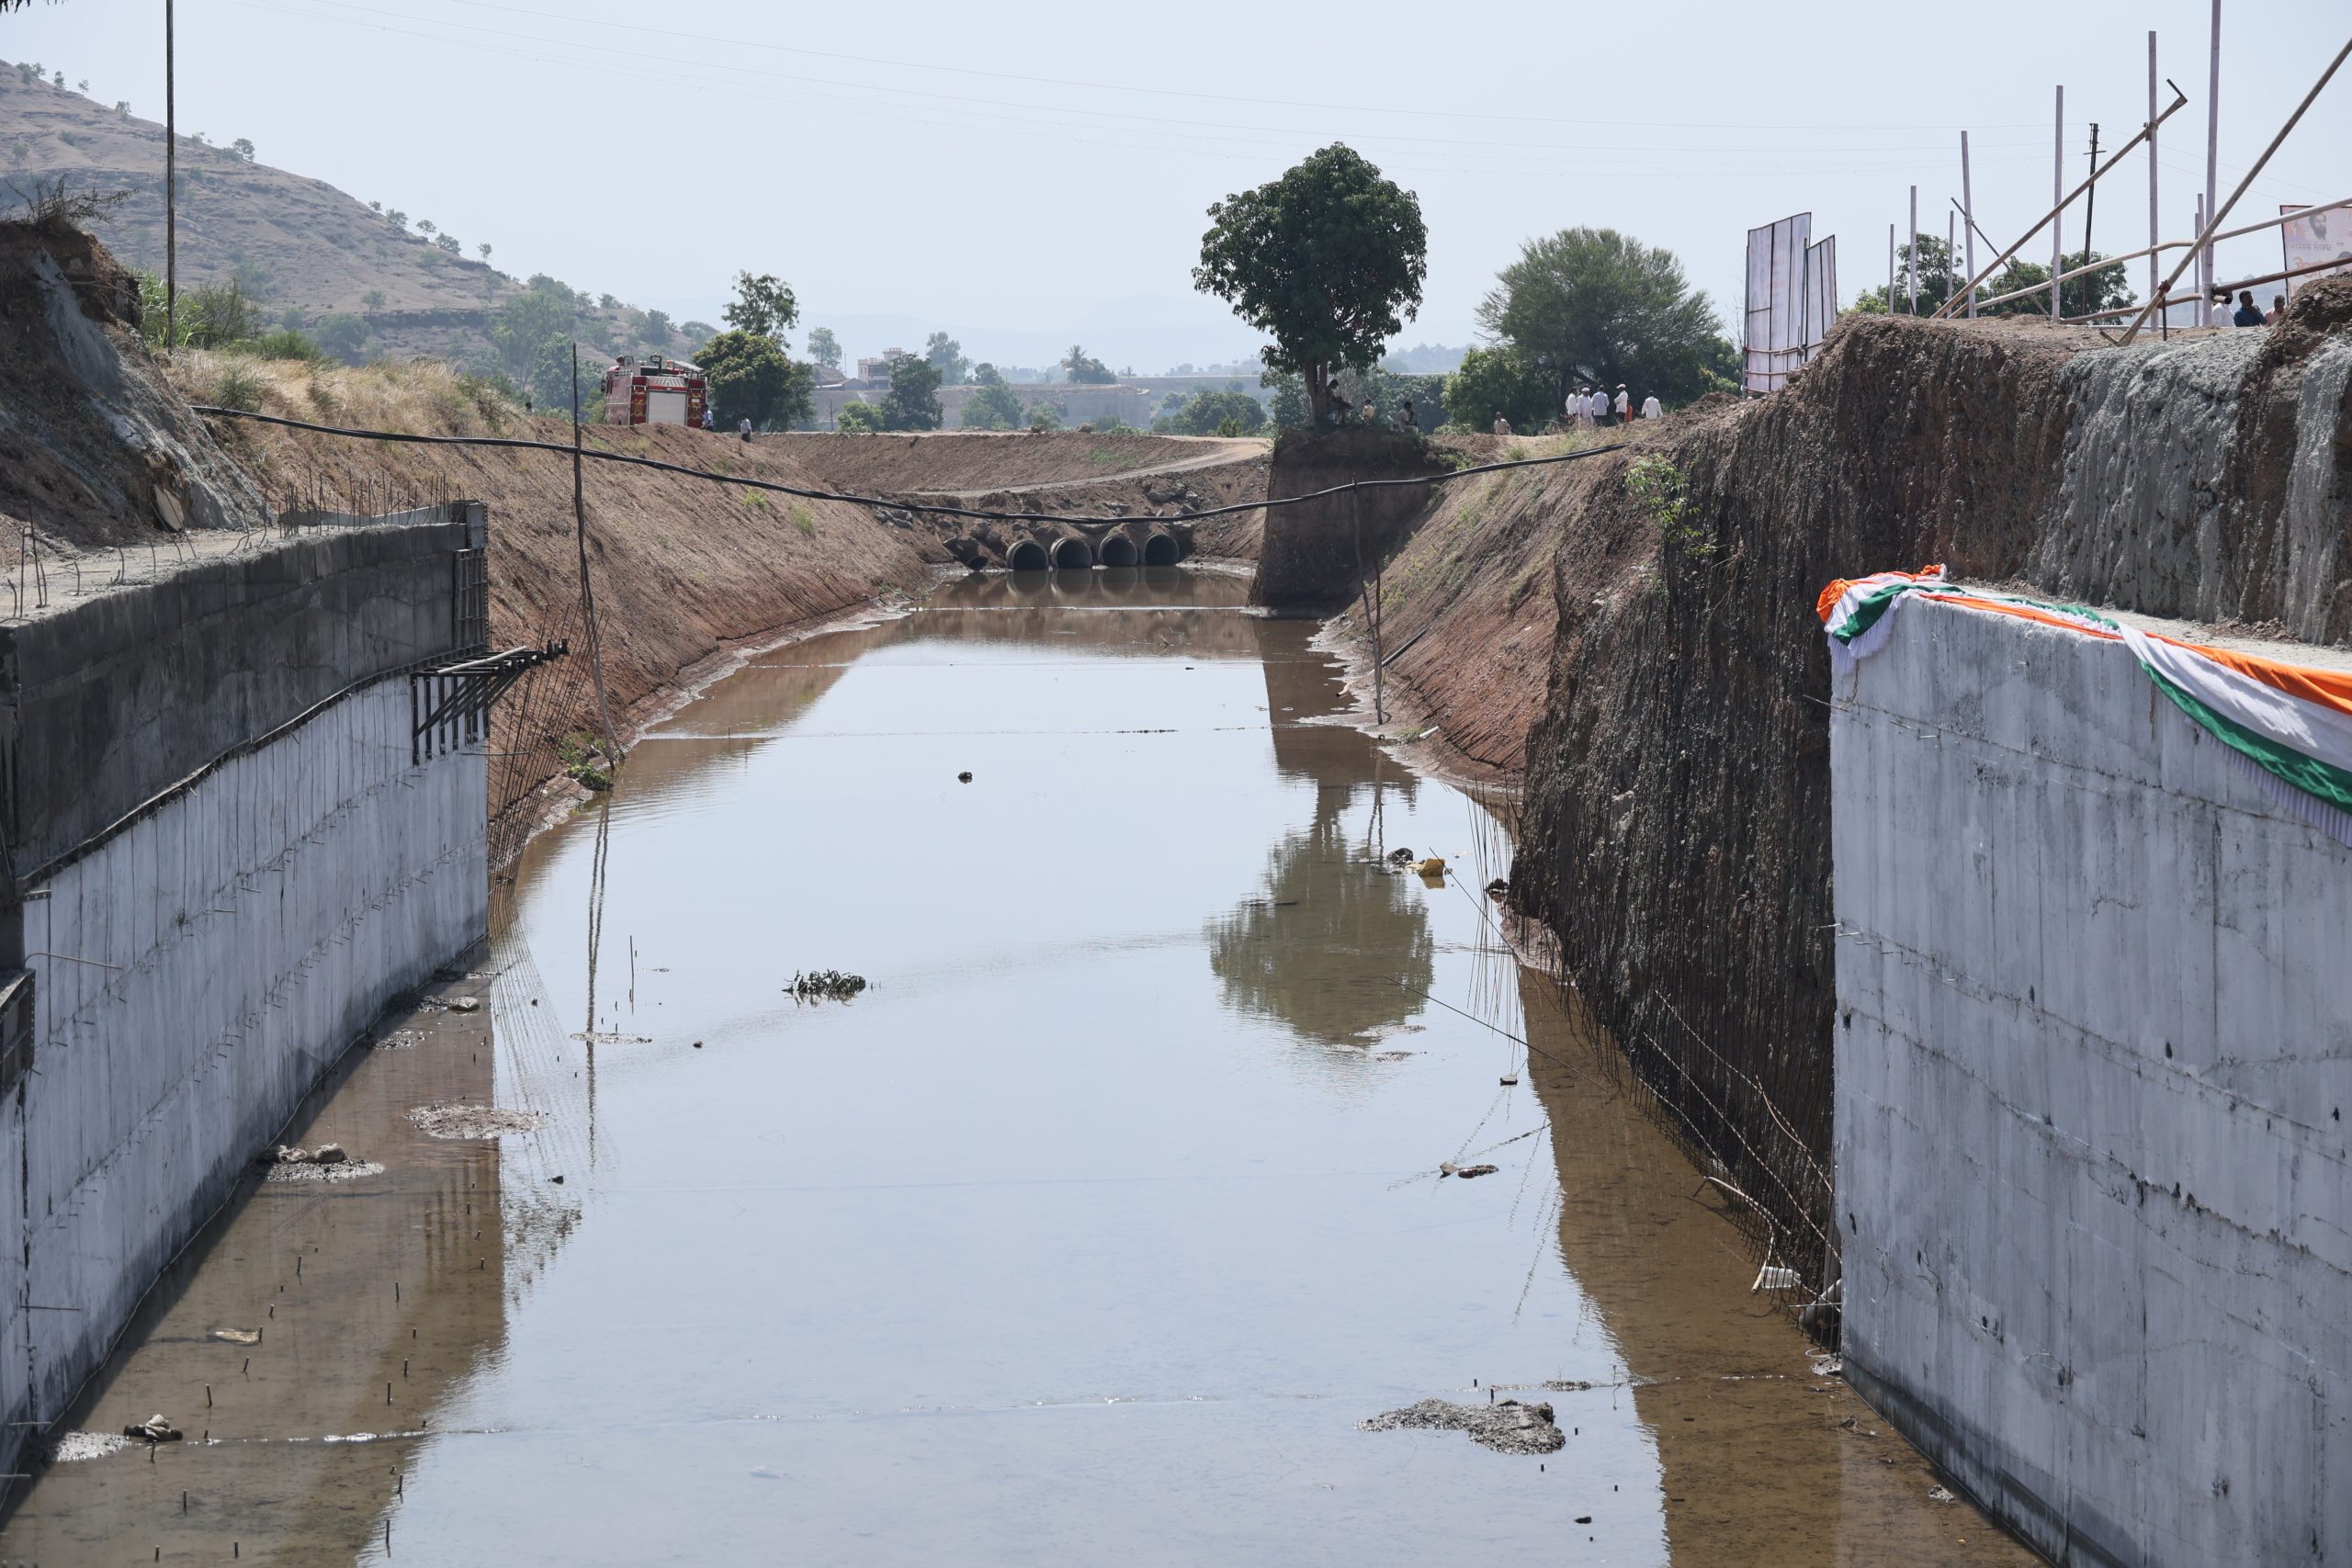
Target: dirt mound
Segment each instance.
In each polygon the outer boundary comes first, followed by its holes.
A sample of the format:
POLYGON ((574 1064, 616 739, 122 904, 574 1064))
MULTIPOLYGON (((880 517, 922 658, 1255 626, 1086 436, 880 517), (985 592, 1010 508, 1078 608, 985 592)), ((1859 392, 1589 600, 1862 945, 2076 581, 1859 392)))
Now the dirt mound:
POLYGON ((83 546, 119 544, 180 529, 247 528, 267 521, 261 498, 165 383, 138 334, 140 306, 135 280, 90 236, 60 223, 0 222, 0 360, 9 370, 0 388, 0 515, 51 540, 83 546))

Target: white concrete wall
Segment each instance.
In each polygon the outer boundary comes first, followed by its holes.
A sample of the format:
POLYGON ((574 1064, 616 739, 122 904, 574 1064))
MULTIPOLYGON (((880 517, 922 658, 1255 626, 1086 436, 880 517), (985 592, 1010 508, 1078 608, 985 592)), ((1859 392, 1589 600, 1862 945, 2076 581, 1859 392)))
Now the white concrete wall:
POLYGON ((1912 604, 1886 650, 1835 682, 1831 757, 1839 1010, 1836 1031, 1837 1162, 1847 1375, 1988 1507, 2058 1562, 2133 1565, 2352 1562, 2352 851, 2293 819, 2158 694, 2123 648, 2003 617, 1912 604))
MULTIPOLYGON (((33 1068, 0 1115, 1 1212, 24 1213, 25 1248, 0 1247, 0 1386, 12 1421, 55 1419, 168 1259, 225 1198, 311 1088, 388 1002, 487 932, 486 761, 480 749, 413 765, 409 681, 393 676, 351 694, 271 744, 227 762, 51 878, 25 908, 24 940, 38 988, 33 1068)), ((201 1409, 166 1412, 200 1425, 201 1409)))

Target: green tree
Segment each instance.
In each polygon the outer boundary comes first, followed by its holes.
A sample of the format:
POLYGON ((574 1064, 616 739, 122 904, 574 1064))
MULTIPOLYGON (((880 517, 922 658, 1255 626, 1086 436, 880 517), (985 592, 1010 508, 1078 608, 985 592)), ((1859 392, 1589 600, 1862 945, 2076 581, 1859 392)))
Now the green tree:
POLYGON ((1303 378, 1294 372, 1266 378, 1272 389, 1269 408, 1269 417, 1277 429, 1303 429, 1307 427, 1310 416, 1305 393, 1303 378))
POLYGON ((1318 428, 1328 416, 1332 375, 1342 366, 1374 364, 1384 345, 1418 310, 1426 272, 1427 234, 1417 197, 1383 177, 1375 167, 1345 146, 1336 143, 1311 155, 1273 182, 1212 205, 1194 279, 1196 288, 1229 301, 1243 321, 1274 338, 1261 356, 1269 372, 1300 374, 1311 420, 1318 428))
MULTIPOLYGON (((2071 317, 2125 308, 2136 299, 2124 264, 2117 263, 2061 284, 2061 313, 2071 317)), ((1996 305, 1980 308, 1980 314, 2044 316, 2049 314, 2048 266, 2021 260, 2011 260, 1998 276, 1978 288, 1980 300, 2041 284, 2042 291, 1996 305)), ((2062 272, 2091 265, 2104 258, 2098 253, 2075 252, 2062 256, 2062 272)))
POLYGON ((971 362, 962 354, 959 343, 944 332, 935 332, 930 334, 923 357, 940 373, 942 384, 956 385, 963 381, 971 362))
POLYGON ((1250 434, 1257 433, 1266 423, 1265 410, 1257 399, 1245 392, 1227 390, 1204 390, 1196 393, 1173 412, 1153 420, 1151 428, 1158 433, 1198 435, 1223 434, 1250 434))
POLYGON ((225 282, 181 291, 176 307, 177 324, 182 343, 193 347, 216 348, 253 339, 262 330, 263 321, 259 307, 234 276, 225 282))
POLYGON ((981 386, 1001 386, 1006 384, 1006 378, 991 362, 980 362, 972 367, 971 379, 974 384, 981 386))
POLYGON ((890 385, 880 405, 884 427, 892 431, 938 430, 944 417, 937 393, 941 381, 940 370, 927 359, 903 354, 893 356, 889 363, 890 385))
POLYGON ((673 323, 667 313, 658 310, 648 310, 643 313, 643 340, 658 349, 666 350, 673 334, 673 323))
POLYGON ((397 209, 390 209, 384 213, 385 218, 398 229, 406 229, 408 219, 404 211, 397 209))
POLYGON ((314 327, 315 341, 322 351, 347 363, 358 364, 368 335, 367 322, 358 315, 347 312, 335 312, 321 318, 314 327))
POLYGON ((382 309, 387 301, 387 297, 382 290, 372 288, 363 294, 362 303, 366 310, 372 312, 382 309))
POLYGON ((1118 378, 1100 360, 1087 355, 1080 345, 1073 344, 1060 365, 1067 369, 1071 382, 1079 384, 1113 384, 1118 378))
POLYGON ((1649 246, 1612 230, 1577 227, 1528 242, 1477 309, 1480 324, 1498 344, 1508 344, 1551 385, 1547 418, 1559 412, 1572 386, 1585 381, 1613 390, 1620 383, 1668 400, 1682 400, 1707 389, 1709 345, 1722 335, 1721 324, 1707 296, 1689 287, 1680 261, 1664 248, 1649 246))
MULTIPOLYGON (((537 393, 539 360, 549 344, 569 345, 576 321, 575 298, 564 285, 544 275, 535 276, 524 290, 509 299, 493 315, 490 331, 491 341, 510 378, 537 393)), ((560 376, 555 385, 560 389, 565 384, 560 376)), ((566 392, 561 400, 568 408, 569 396, 566 392)))
POLYGON ((420 233, 430 236, 436 231, 436 225, 430 220, 419 220, 415 226, 420 233))
POLYGON ((772 338, 740 329, 720 333, 696 350, 695 361, 704 372, 715 419, 729 428, 746 417, 760 430, 786 429, 813 415, 813 372, 809 365, 791 362, 772 338))
POLYGON ((602 367, 594 355, 577 356, 569 335, 545 340, 536 351, 526 382, 528 394, 538 409, 552 415, 568 416, 571 409, 573 391, 576 384, 581 421, 593 423, 603 417, 602 367))
POLYGON ((1555 399, 1551 374, 1512 344, 1466 350, 1460 369, 1444 380, 1444 409, 1451 423, 1476 433, 1489 430, 1498 413, 1510 420, 1514 431, 1539 432, 1565 407, 1565 395, 1555 399))
POLYGON ((730 327, 772 339, 781 349, 785 344, 785 333, 798 321, 798 308, 792 289, 773 275, 752 275, 745 271, 737 274, 735 300, 723 310, 722 317, 730 327))
POLYGON ((1041 399, 1028 408, 1026 423, 1028 428, 1042 431, 1050 431, 1061 429, 1064 423, 1060 407, 1050 400, 1041 399))
MULTIPOLYGON (((965 404, 962 416, 963 428, 1001 431, 1021 428, 1027 423, 1019 397, 1000 378, 980 383, 978 390, 965 404)), ((978 367, 995 376, 993 367, 978 367)))
POLYGON ((809 359, 815 364, 838 373, 842 365, 842 351, 836 336, 829 327, 816 327, 808 334, 807 347, 809 359))
MULTIPOLYGON (((1938 308, 1966 282, 1966 276, 1955 260, 1952 248, 1947 242, 1922 234, 1916 243, 1918 261, 1918 314, 1927 315, 1938 308)), ((1898 248, 1893 307, 1896 313, 1908 313, 1910 307, 1910 267, 1915 246, 1907 245, 1898 248)), ((1869 314, 1887 313, 1887 288, 1882 285, 1863 291, 1846 310, 1869 314)), ((1980 286, 1979 298, 1989 297, 1991 290, 1980 286)), ((2047 271, 2043 268, 2040 276, 2046 278, 2047 271)))
POLYGON ((230 150, 234 155, 243 161, 250 163, 254 161, 255 150, 254 143, 249 139, 240 138, 232 142, 230 150))
POLYGON ((883 413, 874 405, 859 400, 843 404, 837 416, 837 426, 842 433, 855 434, 879 433, 885 428, 883 413))
POLYGON ((445 231, 438 236, 435 242, 435 246, 438 250, 453 255, 462 255, 463 244, 456 236, 445 231))

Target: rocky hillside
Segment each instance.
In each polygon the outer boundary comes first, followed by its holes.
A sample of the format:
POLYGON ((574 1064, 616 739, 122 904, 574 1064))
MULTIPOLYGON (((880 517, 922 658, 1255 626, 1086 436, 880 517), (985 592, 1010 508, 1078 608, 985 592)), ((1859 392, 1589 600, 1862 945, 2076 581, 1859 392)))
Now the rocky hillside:
MULTIPOLYGON (((178 269, 183 290, 237 279, 273 323, 343 312, 362 318, 370 348, 400 357, 425 354, 481 362, 489 355, 491 313, 522 287, 480 256, 476 243, 493 236, 462 236, 454 253, 418 231, 430 209, 412 210, 405 225, 322 180, 293 174, 232 148, 232 127, 183 129, 179 155, 178 269)), ((64 179, 72 189, 127 193, 127 198, 91 228, 116 257, 133 269, 160 276, 164 268, 164 130, 161 125, 35 76, 30 63, 0 62, 0 210, 39 183, 64 179)), ((583 306, 582 337, 683 352, 687 345, 658 321, 616 304, 583 306)))

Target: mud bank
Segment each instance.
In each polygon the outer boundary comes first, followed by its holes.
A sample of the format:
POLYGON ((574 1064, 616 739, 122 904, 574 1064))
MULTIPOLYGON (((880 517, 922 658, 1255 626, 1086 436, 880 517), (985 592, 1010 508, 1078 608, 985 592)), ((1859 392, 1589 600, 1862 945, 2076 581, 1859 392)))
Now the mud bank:
POLYGON ((2279 328, 2102 348, 2093 335, 2008 322, 1849 321, 1817 365, 1772 399, 1702 404, 1593 460, 1446 487, 1389 562, 1388 680, 1471 761, 1505 769, 1521 756, 1525 798, 1510 900, 1548 925, 1601 1022, 1656 1089, 1679 1131, 1772 1218, 1775 1251, 1817 1288, 1837 1277, 1829 1190, 1831 943, 1827 669, 1813 601, 1834 576, 1939 559, 1960 573, 2150 614, 2250 623, 2312 642, 2342 642, 2352 630, 2346 538, 2352 464, 2352 283, 2311 288, 2279 328), (1669 457, 1688 481, 1689 511, 1670 531, 1625 492, 1625 468, 1649 453, 1669 457))

